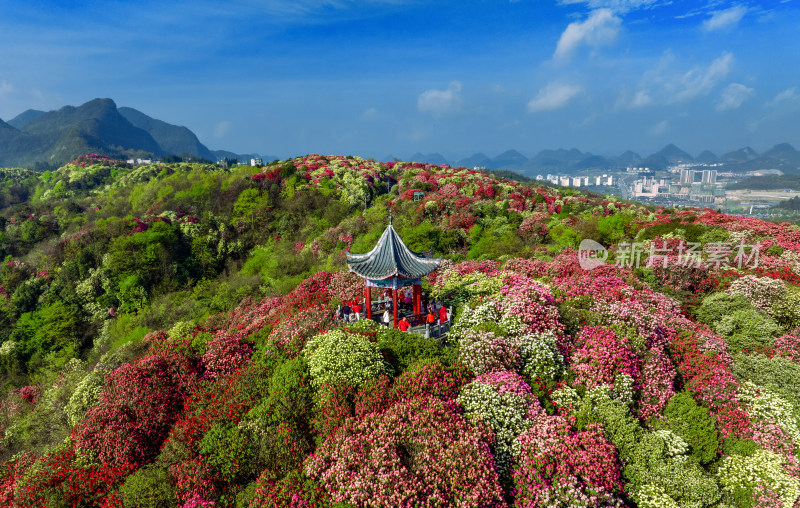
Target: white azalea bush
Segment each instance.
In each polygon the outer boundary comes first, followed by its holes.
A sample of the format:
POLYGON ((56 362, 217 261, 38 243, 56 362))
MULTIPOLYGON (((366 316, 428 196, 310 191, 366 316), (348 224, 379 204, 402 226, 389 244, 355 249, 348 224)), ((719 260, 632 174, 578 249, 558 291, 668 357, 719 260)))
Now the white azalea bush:
POLYGON ((346 383, 359 387, 365 381, 379 376, 385 372, 385 363, 378 345, 360 334, 348 334, 341 330, 335 330, 327 333, 316 335, 307 342, 303 350, 303 354, 308 364, 313 384, 320 386, 325 384, 346 383))
POLYGON ((496 439, 494 450, 499 472, 502 477, 509 473, 512 459, 518 452, 519 442, 515 439, 532 425, 530 417, 542 412, 538 401, 523 378, 514 372, 506 371, 480 375, 462 389, 456 401, 464 408, 464 415, 470 420, 481 420, 491 426, 495 433, 496 439))

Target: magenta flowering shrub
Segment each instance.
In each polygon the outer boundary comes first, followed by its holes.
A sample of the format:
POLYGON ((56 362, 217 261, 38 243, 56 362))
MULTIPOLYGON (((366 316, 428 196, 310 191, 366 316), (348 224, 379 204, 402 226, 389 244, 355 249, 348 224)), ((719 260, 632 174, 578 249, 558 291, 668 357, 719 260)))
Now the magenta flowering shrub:
POLYGON ((548 288, 535 280, 520 276, 506 277, 506 284, 501 290, 498 305, 504 316, 502 323, 509 332, 522 335, 549 332, 560 334, 565 327, 559 320, 559 312, 552 294, 548 288), (522 326, 515 326, 511 323, 518 323, 522 326))
POLYGON ((121 465, 125 463, 143 463, 154 457, 183 408, 182 373, 162 357, 155 355, 148 355, 132 363, 125 364, 107 375, 105 385, 99 396, 98 404, 87 412, 84 418, 73 432, 78 447, 97 454, 101 462, 113 465, 121 465))
POLYGON ((598 424, 590 424, 584 431, 574 431, 567 420, 560 416, 540 415, 529 429, 518 437, 519 451, 513 473, 515 488, 514 492, 516 504, 523 507, 546 506, 596 506, 592 504, 583 504, 594 497, 599 506, 611 506, 621 504, 614 494, 623 490, 620 466, 615 447, 605 438, 602 427, 598 424), (558 489, 568 485, 570 489, 558 489))
POLYGON ((773 356, 780 356, 788 358, 795 362, 800 362, 800 338, 796 330, 788 334, 785 334, 777 338, 773 343, 773 356))
POLYGON ((198 456, 181 463, 169 466, 169 471, 175 481, 176 495, 185 506, 204 506, 203 502, 213 506, 213 500, 218 496, 219 486, 215 481, 211 465, 198 456))
POLYGON ((665 343, 654 345, 648 349, 642 364, 640 381, 641 389, 641 397, 638 410, 639 416, 644 420, 660 415, 671 399, 675 394, 674 385, 677 372, 666 350, 665 343))
POLYGON ((270 341, 282 350, 294 352, 299 352, 305 345, 307 340, 315 335, 323 333, 331 329, 334 325, 334 318, 333 313, 327 306, 317 305, 284 317, 270 333, 270 341))
POLYGON ((615 378, 619 374, 624 374, 638 380, 641 367, 638 357, 633 353, 626 337, 618 335, 612 330, 604 327, 584 327, 575 339, 576 348, 573 352, 570 361, 570 366, 576 374, 575 383, 591 388, 603 385, 614 387, 615 378))
POLYGON ((252 347, 248 344, 242 343, 239 336, 230 334, 223 331, 218 331, 212 339, 208 341, 206 352, 202 355, 202 360, 209 375, 213 377, 225 376, 242 367, 247 364, 252 353, 252 347))
POLYGON ((461 362, 476 374, 483 374, 495 371, 513 371, 519 367, 520 359, 520 349, 512 341, 505 337, 499 336, 492 332, 468 330, 461 335, 459 342, 459 355, 461 362))
POLYGON ((488 444, 489 436, 479 427, 473 426, 439 400, 431 398, 419 398, 398 403, 384 413, 372 413, 359 420, 350 420, 305 460, 304 473, 319 483, 329 494, 333 502, 343 501, 360 507, 431 507, 448 506, 468 508, 498 506, 502 501, 502 493, 488 444))
POLYGON ((693 393, 694 397, 708 407, 717 419, 719 433, 723 440, 732 437, 749 437, 752 429, 747 413, 740 406, 738 399, 739 383, 731 371, 729 361, 713 352, 703 351, 697 333, 687 331, 671 337, 669 345, 675 362, 676 369, 682 377, 686 389, 693 393))
POLYGON ((401 375, 396 378, 392 387, 392 397, 397 400, 405 400, 429 397, 434 397, 451 404, 456 398, 461 388, 467 381, 467 375, 463 368, 447 368, 439 360, 420 360, 411 364, 401 375))
POLYGON ((365 294, 365 286, 364 279, 352 272, 342 270, 333 273, 330 282, 329 290, 332 299, 343 301, 355 300, 363 298, 365 294))

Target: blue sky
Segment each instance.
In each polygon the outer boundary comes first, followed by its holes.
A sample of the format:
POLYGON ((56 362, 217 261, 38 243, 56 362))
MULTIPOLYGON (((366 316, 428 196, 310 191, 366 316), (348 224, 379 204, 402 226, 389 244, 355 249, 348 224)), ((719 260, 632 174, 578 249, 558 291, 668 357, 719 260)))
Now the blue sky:
POLYGON ((28 108, 51 110, 105 96, 167 122, 188 126, 209 148, 287 156, 315 153, 352 154, 379 158, 437 151, 454 160, 480 151, 492 156, 513 147, 529 157, 546 148, 574 148, 613 155, 629 148, 646 155, 672 142, 695 155, 704 148, 719 153, 748 145, 760 151, 782 141, 800 147, 800 11, 795 0, 748 2, 660 0, 487 0, 483 1, 347 0, 285 0, 58 2, 0 0, 0 118, 7 121, 28 108))

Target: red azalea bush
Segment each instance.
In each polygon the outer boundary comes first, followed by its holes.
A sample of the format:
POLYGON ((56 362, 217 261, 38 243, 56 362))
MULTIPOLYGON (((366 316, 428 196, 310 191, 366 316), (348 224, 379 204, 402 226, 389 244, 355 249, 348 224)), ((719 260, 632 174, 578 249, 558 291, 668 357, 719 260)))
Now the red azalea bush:
POLYGON ((158 355, 147 355, 131 363, 125 364, 107 375, 104 387, 99 396, 98 404, 87 412, 84 418, 74 431, 77 447, 96 453, 101 462, 113 465, 121 465, 127 463, 144 463, 153 458, 183 408, 184 390, 181 389, 185 373, 179 371, 174 365, 158 355))
POLYGON ((464 367, 447 367, 437 360, 420 360, 411 364, 401 375, 396 378, 392 388, 392 396, 398 400, 409 400, 424 397, 434 397, 446 402, 451 402, 455 400, 462 386, 468 382, 468 377, 464 367))

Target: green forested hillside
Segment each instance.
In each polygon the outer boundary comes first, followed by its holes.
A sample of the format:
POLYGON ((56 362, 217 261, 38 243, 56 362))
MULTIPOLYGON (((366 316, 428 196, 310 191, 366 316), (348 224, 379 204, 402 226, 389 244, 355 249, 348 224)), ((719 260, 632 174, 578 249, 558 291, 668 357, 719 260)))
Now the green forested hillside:
POLYGON ((499 179, 472 170, 407 163, 379 163, 354 157, 310 155, 255 168, 186 164, 132 165, 92 154, 45 173, 9 168, 0 173, 0 338, 0 460, 0 504, 7 506, 464 506, 792 506, 800 496, 797 462, 800 439, 800 333, 800 231, 795 227, 732 217, 710 210, 652 209, 599 196, 499 179), (432 250, 444 263, 424 281, 423 292, 453 308, 450 333, 443 342, 365 322, 347 324, 334 320, 336 305, 361 296, 364 282, 345 270, 345 253, 369 251, 386 227, 390 212, 400 237, 415 251, 432 250), (588 270, 575 250, 587 238, 608 247, 606 264, 588 270), (687 243, 717 247, 700 249, 696 263, 683 257, 687 243))

